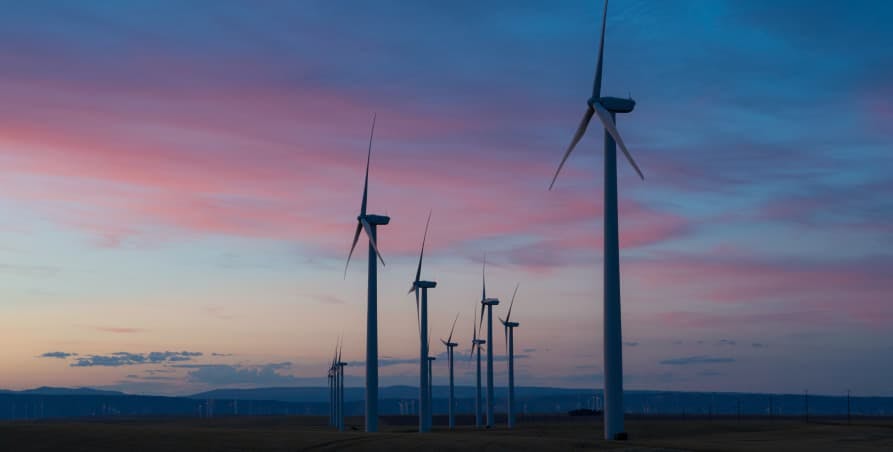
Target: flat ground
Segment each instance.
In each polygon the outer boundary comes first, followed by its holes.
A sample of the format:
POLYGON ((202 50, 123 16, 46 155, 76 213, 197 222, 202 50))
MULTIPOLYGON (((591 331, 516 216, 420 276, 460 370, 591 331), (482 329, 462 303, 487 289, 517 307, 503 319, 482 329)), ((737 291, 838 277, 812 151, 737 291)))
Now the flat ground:
MULTIPOLYGON (((787 420, 736 420, 634 419, 626 421, 630 441, 609 443, 601 440, 600 423, 594 419, 567 419, 561 422, 524 423, 512 432, 501 427, 486 432, 463 426, 453 433, 441 428, 428 435, 420 435, 405 425, 408 419, 383 420, 380 433, 371 435, 359 431, 337 432, 324 425, 326 420, 316 417, 234 417, 210 419, 120 419, 74 421, 0 422, 0 451, 123 451, 132 452, 155 451, 291 451, 304 450, 323 451, 346 450, 373 451, 403 450, 426 451, 517 451, 618 450, 641 451, 668 450, 713 451, 893 451, 893 420, 859 420, 848 426, 846 422, 819 421, 807 424, 801 421, 787 420)), ((350 419, 347 425, 362 429, 362 419, 350 419)))

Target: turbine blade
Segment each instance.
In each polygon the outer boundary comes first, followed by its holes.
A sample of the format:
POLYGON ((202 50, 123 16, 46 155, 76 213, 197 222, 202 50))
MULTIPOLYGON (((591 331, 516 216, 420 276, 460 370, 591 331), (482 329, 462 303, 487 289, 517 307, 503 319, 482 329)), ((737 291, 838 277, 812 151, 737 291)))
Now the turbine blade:
POLYGON ((361 223, 365 231, 370 243, 372 246, 377 256, 381 262, 384 267, 385 263, 382 258, 376 243, 373 237, 372 230, 371 226, 365 218, 362 218, 361 223))
POLYGON ((603 124, 605 129, 613 138, 642 180, 644 180, 644 176, 629 152, 618 131, 610 112, 599 103, 595 103, 595 107, 598 114, 599 118, 603 124))
POLYGON ((452 325, 449 336, 448 342, 452 342, 452 338, 455 326, 459 316, 459 315, 458 311, 457 314, 452 325))
POLYGON ((440 341, 441 341, 443 345, 447 346, 448 342, 443 340, 441 337, 440 341))
POLYGON ((481 306, 481 310, 480 323, 478 327, 479 331, 482 331, 482 325, 485 308, 485 306, 482 302, 481 306))
POLYGON ((485 280, 486 258, 486 253, 484 253, 483 261, 482 274, 482 301, 486 299, 486 284, 485 280))
POLYGON ((369 169, 371 157, 371 151, 372 141, 373 137, 376 118, 376 114, 374 112, 373 118, 368 149, 367 154, 367 160, 365 174, 364 188, 360 216, 362 217, 366 216, 368 187, 369 169))
POLYGON ((608 1, 606 0, 604 5, 602 25, 601 33, 598 56, 593 86, 592 97, 596 99, 600 97, 600 93, 602 80, 603 66, 603 55, 605 38, 606 20, 608 1))
POLYGON ((570 144, 561 160, 548 189, 552 189, 563 166, 578 143, 582 138, 594 113, 592 107, 589 107, 585 113, 580 123, 570 144))
POLYGON ((354 251, 359 238, 362 227, 361 223, 358 222, 355 232, 352 244, 347 261, 345 267, 344 273, 344 277, 346 278, 346 274, 351 257, 354 251))
POLYGON ((421 248, 418 266, 415 280, 416 282, 420 281, 421 271, 424 252, 426 242, 427 234, 430 223, 431 215, 431 211, 429 211, 428 219, 427 220, 421 248))
POLYGON ((520 283, 517 283, 511 300, 506 319, 506 321, 510 321, 511 314, 514 300, 518 290, 519 286, 520 283))

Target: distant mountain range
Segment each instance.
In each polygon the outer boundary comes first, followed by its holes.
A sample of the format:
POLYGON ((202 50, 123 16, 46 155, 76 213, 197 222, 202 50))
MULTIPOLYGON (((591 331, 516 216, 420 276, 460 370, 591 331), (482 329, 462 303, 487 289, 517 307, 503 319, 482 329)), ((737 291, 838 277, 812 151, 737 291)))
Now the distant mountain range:
MULTIPOLYGON (((0 419, 23 419, 124 416, 193 416, 260 415, 326 415, 328 411, 328 389, 324 387, 291 387, 243 389, 219 389, 184 397, 143 396, 89 388, 66 388, 43 387, 21 391, 0 390, 0 419)), ((633 414, 703 416, 770 415, 785 416, 801 416, 808 409, 811 416, 845 416, 847 412, 847 397, 791 394, 713 393, 656 391, 626 391, 624 395, 626 411, 633 414)), ((601 391, 544 387, 518 387, 516 391, 516 401, 520 413, 535 414, 563 414, 576 409, 601 409, 601 391)), ((406 386, 381 387, 379 404, 382 415, 412 414, 416 412, 417 388, 406 386)), ((853 397, 848 403, 853 414, 867 416, 893 416, 893 397, 853 397)), ((345 388, 345 414, 363 415, 364 389, 357 387, 345 388)), ((455 387, 457 412, 468 413, 473 411, 475 388, 470 386, 455 387)), ((434 386, 434 413, 446 413, 448 406, 448 386, 434 386)), ((506 388, 496 388, 496 412, 505 412, 506 388)))

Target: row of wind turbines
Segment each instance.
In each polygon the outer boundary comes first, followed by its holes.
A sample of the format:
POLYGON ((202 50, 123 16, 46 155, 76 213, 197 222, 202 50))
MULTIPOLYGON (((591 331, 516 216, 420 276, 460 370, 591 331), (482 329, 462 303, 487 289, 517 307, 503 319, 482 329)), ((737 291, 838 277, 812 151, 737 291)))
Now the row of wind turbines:
MULTIPOLYGON (((601 33, 593 87, 584 115, 552 179, 549 190, 553 187, 564 164, 583 136, 593 116, 597 115, 604 129, 604 287, 603 297, 604 395, 604 438, 610 440, 625 439, 623 411, 622 350, 620 295, 617 166, 616 150, 617 145, 642 180, 644 176, 629 152, 616 127, 616 113, 630 113, 635 107, 635 100, 601 96, 606 18, 608 4, 605 0, 601 33)), ((367 158, 362 202, 355 232, 345 268, 345 273, 362 231, 368 239, 368 279, 365 378, 365 431, 378 432, 378 388, 377 263, 385 264, 376 243, 378 227, 390 224, 389 216, 367 213, 369 169, 375 124, 373 115, 367 158)), ((431 427, 431 362, 434 358, 430 356, 427 312, 428 290, 436 287, 437 283, 421 279, 422 263, 430 218, 430 212, 422 244, 418 267, 410 292, 415 293, 420 339, 419 374, 419 432, 429 432, 431 427)), ((487 344, 487 401, 486 411, 487 427, 493 427, 494 418, 492 308, 500 303, 497 298, 487 298, 484 274, 479 321, 475 321, 472 355, 477 354, 476 426, 481 426, 481 348, 487 344), (485 312, 487 319, 487 339, 478 338, 485 312)), ((345 363, 341 361, 341 345, 340 340, 329 372, 332 406, 332 424, 343 430, 343 383, 345 363)), ((508 426, 514 427, 513 332, 519 323, 510 321, 512 302, 505 320, 500 319, 505 327, 509 368, 508 426)), ((453 397, 453 350, 458 344, 452 342, 453 328, 448 339, 443 342, 448 351, 450 375, 450 428, 454 428, 453 397)))

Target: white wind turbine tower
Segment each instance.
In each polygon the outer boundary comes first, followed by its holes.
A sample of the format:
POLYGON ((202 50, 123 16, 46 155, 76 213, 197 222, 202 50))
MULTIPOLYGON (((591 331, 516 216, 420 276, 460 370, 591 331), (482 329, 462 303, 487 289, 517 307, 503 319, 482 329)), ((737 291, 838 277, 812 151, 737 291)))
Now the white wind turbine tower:
POLYGON ((427 306, 428 296, 428 290, 436 287, 437 283, 433 281, 427 281, 421 280, 421 271, 425 245, 431 216, 429 211, 422 243, 416 275, 409 293, 415 292, 416 304, 420 338, 420 349, 419 396, 419 432, 430 432, 431 426, 430 373, 430 364, 428 360, 429 347, 427 306), (421 289, 421 301, 419 292, 421 289))
POLYGON ((624 430, 622 351, 619 256, 617 176, 616 145, 620 147, 626 158, 644 181, 644 176, 633 159, 615 125, 615 113, 630 113, 636 104, 633 100, 601 96, 602 73, 606 17, 608 4, 606 0, 603 15, 601 36, 592 95, 587 102, 587 109, 569 146, 562 159, 550 185, 551 190, 563 165, 584 134, 591 118, 596 113, 605 130, 604 141, 605 168, 604 187, 604 294, 603 301, 604 317, 604 358, 605 380, 604 432, 606 440, 625 439, 627 435, 624 430))
POLYGON ((445 342, 442 338, 441 341, 447 348, 447 353, 449 372, 449 407, 448 411, 449 421, 449 427, 451 431, 455 428, 455 419, 454 410, 455 406, 454 397, 454 348, 459 344, 452 342, 452 339, 455 326, 459 316, 458 312, 453 323, 447 340, 445 342))
POLYGON ((387 225, 391 219, 387 216, 367 214, 367 203, 370 156, 376 118, 374 114, 367 155, 367 159, 363 194, 360 213, 357 218, 358 222, 345 268, 345 279, 350 259, 358 241, 361 230, 364 230, 369 242, 368 279, 366 342, 365 405, 365 422, 366 432, 376 432, 378 428, 378 355, 377 302, 377 266, 376 257, 385 266, 377 246, 377 227, 387 225))
POLYGON ((481 346, 486 344, 486 340, 479 339, 478 334, 477 307, 475 303, 473 311, 472 321, 473 323, 473 336, 471 352, 471 357, 473 358, 476 350, 476 385, 475 408, 475 427, 480 428, 482 424, 482 411, 481 370, 481 346))
POLYGON ((483 286, 481 304, 481 322, 483 322, 483 318, 485 307, 487 315, 487 343, 491 345, 487 347, 487 403, 486 407, 487 421, 487 427, 492 428, 495 422, 494 415, 495 394, 494 393, 494 384, 492 344, 493 344, 492 333, 492 308, 500 303, 497 298, 486 298, 485 271, 486 261, 484 257, 482 277, 483 286))
POLYGON ((517 284, 511 300, 506 319, 499 318, 505 329, 506 341, 506 348, 508 359, 508 389, 507 412, 507 420, 508 428, 514 428, 514 409, 515 405, 514 396, 514 360, 513 356, 514 348, 513 334, 515 328, 519 326, 519 322, 511 322, 510 320, 513 304, 519 285, 517 284))

